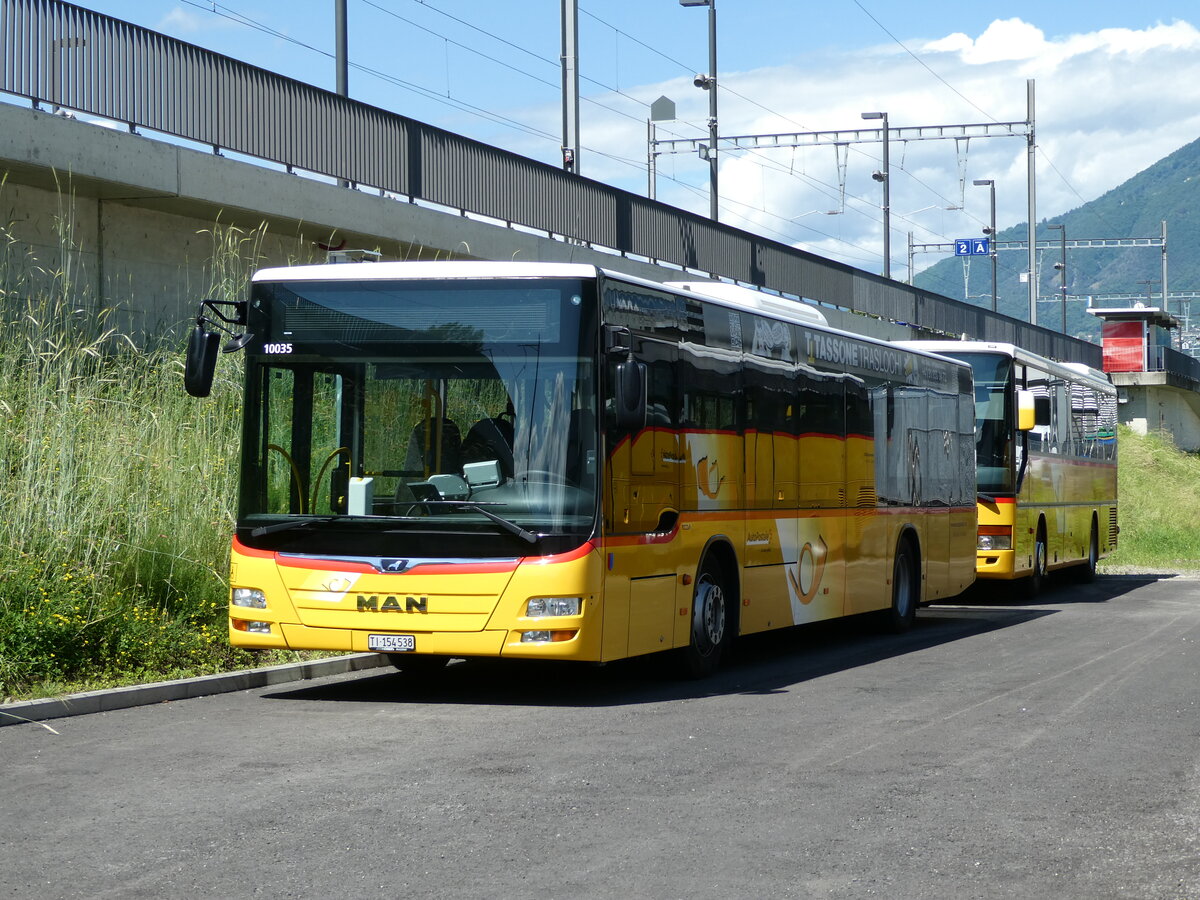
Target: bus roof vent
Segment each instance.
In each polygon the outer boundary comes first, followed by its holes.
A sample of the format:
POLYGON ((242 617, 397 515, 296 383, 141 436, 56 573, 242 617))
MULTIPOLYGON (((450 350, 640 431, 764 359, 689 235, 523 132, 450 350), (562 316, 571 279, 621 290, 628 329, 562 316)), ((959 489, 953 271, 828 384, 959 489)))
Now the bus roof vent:
POLYGON ((692 292, 746 308, 757 310, 775 315, 781 315, 811 324, 828 325, 826 317, 818 310, 804 301, 791 299, 730 283, 711 281, 684 281, 679 282, 666 282, 667 286, 692 292))

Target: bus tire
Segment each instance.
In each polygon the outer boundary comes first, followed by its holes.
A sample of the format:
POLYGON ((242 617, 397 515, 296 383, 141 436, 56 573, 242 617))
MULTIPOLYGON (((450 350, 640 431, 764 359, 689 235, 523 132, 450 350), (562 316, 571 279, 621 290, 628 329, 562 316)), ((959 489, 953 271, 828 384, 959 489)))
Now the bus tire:
POLYGON ((719 665, 721 658, 731 639, 732 614, 729 607, 730 595, 722 567, 712 558, 705 560, 696 579, 693 597, 690 642, 684 653, 684 673, 691 678, 701 678, 710 675, 719 665))
POLYGON ((1091 583, 1095 578, 1097 571, 1099 552, 1098 532, 1097 521, 1093 517, 1090 533, 1088 551, 1088 555, 1083 566, 1078 568, 1078 580, 1082 583, 1091 583))
POLYGON ((1045 524, 1044 520, 1039 522, 1035 543, 1032 573, 1024 579, 1023 592, 1025 599, 1032 599, 1038 596, 1045 586, 1048 574, 1048 553, 1045 524))
POLYGON ((916 610, 919 604, 919 558, 912 541, 909 537, 903 537, 897 547, 893 567, 891 607, 884 611, 883 620, 884 629, 889 633, 898 634, 906 632, 911 629, 915 621, 916 610))
POLYGON ((410 653, 387 653, 387 657, 390 665, 402 672, 413 674, 433 673, 445 667, 449 662, 449 657, 430 655, 421 655, 410 653))

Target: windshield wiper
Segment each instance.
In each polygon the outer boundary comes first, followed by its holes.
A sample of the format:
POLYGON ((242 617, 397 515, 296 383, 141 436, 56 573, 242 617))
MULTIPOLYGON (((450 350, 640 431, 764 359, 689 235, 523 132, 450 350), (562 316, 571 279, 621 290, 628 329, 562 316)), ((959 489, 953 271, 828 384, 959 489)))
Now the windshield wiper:
POLYGON ((255 528, 250 531, 251 537, 259 537, 269 534, 284 531, 317 523, 328 523, 342 517, 336 516, 326 516, 324 517, 308 518, 289 520, 255 528))
POLYGON ((531 532, 514 522, 498 515, 477 504, 456 502, 455 507, 461 509, 477 512, 528 543, 535 544, 539 539, 535 533, 531 532))
POLYGON ((333 522, 346 520, 363 521, 375 519, 391 518, 393 517, 357 515, 328 515, 285 520, 269 525, 259 526, 251 530, 250 537, 257 537, 314 524, 325 524, 333 522))
POLYGON ((539 539, 538 535, 529 531, 512 521, 496 514, 485 508, 483 504, 457 500, 421 500, 405 500, 401 503, 409 505, 437 506, 460 510, 476 512, 499 525, 505 530, 531 544, 537 543, 539 539))

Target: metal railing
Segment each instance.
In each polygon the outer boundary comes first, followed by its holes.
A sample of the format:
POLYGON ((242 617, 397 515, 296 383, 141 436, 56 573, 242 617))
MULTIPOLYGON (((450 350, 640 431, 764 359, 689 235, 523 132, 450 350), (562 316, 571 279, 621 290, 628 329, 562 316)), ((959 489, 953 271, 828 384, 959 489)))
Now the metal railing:
POLYGON ((1146 355, 1146 371, 1155 372, 1163 372, 1191 382, 1196 387, 1200 388, 1200 361, 1196 358, 1167 346, 1159 345, 1152 345, 1147 348, 1146 355))
POLYGON ((1015 343, 1046 356, 1100 366, 1099 346, 872 274, 711 220, 335 94, 131 24, 58 0, 0 0, 0 91, 192 141, 357 184, 531 228, 627 255, 689 269, 950 335, 1015 343))

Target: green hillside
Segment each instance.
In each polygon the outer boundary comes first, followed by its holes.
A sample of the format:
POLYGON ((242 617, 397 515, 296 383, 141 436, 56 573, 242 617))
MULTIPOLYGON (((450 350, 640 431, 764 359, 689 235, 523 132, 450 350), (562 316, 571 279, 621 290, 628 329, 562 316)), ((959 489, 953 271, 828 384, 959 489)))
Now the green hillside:
MULTIPOLYGON (((1168 286, 1171 291, 1200 289, 1200 213, 1200 139, 1183 147, 1097 199, 1057 217, 1040 221, 1037 230, 1038 242, 1059 242, 1060 232, 1048 229, 1047 224, 1065 224, 1067 239, 1159 238, 1164 219, 1168 229, 1168 286)), ((1155 292, 1156 303, 1160 303, 1161 251, 1157 246, 1125 249, 1072 249, 1067 250, 1067 288, 1070 295, 1155 292), (1152 280, 1155 285, 1138 284, 1152 280)), ((965 277, 963 258, 943 260, 916 277, 916 285, 958 299, 969 296, 972 303, 990 307, 990 265, 986 257, 973 257, 965 277)), ((1020 282, 1020 275, 1027 267, 1025 250, 1003 250, 999 256, 998 279, 999 311, 1019 319, 1028 319, 1028 286, 1020 282)), ((1086 313, 1086 302, 1072 301, 1067 308, 1067 333, 1098 341, 1099 321, 1086 313)), ((1059 297, 1061 281, 1053 265, 1061 260, 1059 250, 1042 251, 1039 260, 1040 297, 1059 297)), ((1039 324, 1058 329, 1061 325, 1061 304, 1042 302, 1038 308, 1039 324)), ((999 241, 1025 241, 1027 234, 1026 223, 999 231, 999 241)))

